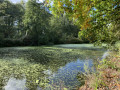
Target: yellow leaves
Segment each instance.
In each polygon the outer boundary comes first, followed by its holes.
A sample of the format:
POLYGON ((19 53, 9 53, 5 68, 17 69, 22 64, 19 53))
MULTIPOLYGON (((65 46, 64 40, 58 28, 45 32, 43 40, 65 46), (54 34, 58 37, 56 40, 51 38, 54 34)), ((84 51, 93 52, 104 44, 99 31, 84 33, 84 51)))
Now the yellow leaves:
POLYGON ((77 18, 81 15, 77 14, 76 13, 75 18, 77 18))
POLYGON ((79 23, 77 23, 81 25, 81 29, 83 30, 84 29, 88 29, 86 28, 90 27, 89 21, 91 20, 89 15, 90 11, 90 10, 92 7, 93 6, 93 2, 90 2, 90 0, 74 0, 73 3, 75 5, 73 9, 74 15, 72 16, 76 19, 80 20, 79 21, 79 23), (80 19, 78 19, 78 18, 79 18, 80 19))
POLYGON ((83 23, 81 27, 81 31, 82 30, 86 29, 90 27, 89 20, 90 22, 91 18, 86 18, 83 23))
POLYGON ((39 82, 39 80, 36 80, 37 85, 39 82))
POLYGON ((58 7, 61 7, 62 5, 60 1, 58 1, 58 7))
MULTIPOLYGON (((82 26, 81 30, 82 29, 83 30, 84 29, 88 29, 86 28, 90 27, 89 20, 90 22, 90 15, 89 17, 90 11, 90 10, 93 6, 95 2, 94 1, 94 0, 93 1, 89 0, 52 0, 53 2, 53 7, 51 7, 55 9, 52 9, 52 14, 54 11, 54 15, 60 15, 60 13, 64 13, 65 12, 67 16, 68 14, 69 18, 75 18, 73 19, 77 21, 75 21, 77 25, 82 26)), ((46 0, 48 1, 50 0, 46 0)))

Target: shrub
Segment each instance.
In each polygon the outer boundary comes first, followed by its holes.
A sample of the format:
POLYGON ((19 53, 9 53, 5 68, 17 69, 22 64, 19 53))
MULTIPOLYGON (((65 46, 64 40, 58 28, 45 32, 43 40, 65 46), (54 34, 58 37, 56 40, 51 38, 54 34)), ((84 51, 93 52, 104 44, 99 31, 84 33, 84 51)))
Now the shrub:
POLYGON ((115 43, 115 47, 118 51, 120 55, 120 41, 119 41, 115 43))
POLYGON ((5 39, 1 42, 3 43, 0 43, 1 48, 2 47, 6 47, 17 46, 22 46, 23 44, 24 43, 20 40, 12 39, 6 38, 8 39, 5 39))
POLYGON ((79 44, 84 42, 83 41, 77 38, 70 38, 72 39, 68 39, 67 43, 79 44))

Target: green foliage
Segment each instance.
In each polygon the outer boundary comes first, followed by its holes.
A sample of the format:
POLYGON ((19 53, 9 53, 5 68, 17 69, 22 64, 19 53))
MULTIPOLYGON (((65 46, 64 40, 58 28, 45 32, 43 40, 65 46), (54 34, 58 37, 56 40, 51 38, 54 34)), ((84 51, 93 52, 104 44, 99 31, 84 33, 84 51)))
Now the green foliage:
MULTIPOLYGON (((78 31, 79 31, 78 27, 74 25, 72 21, 68 20, 66 17, 66 15, 61 15, 63 16, 58 17, 60 18, 52 16, 50 20, 50 42, 57 43, 66 43, 70 41, 70 39, 75 38, 79 37, 78 36, 78 31)), ((71 41, 70 43, 72 43, 71 41)))
POLYGON ((120 16, 119 15, 120 11, 119 0, 101 1, 95 0, 89 1, 91 0, 80 0, 82 1, 76 0, 47 0, 43 3, 40 3, 35 0, 30 0, 25 4, 22 0, 21 3, 14 4, 8 1, 1 0, 0 5, 0 32, 4 40, 4 38, 8 38, 12 40, 12 39, 23 40, 24 45, 37 45, 53 43, 55 44, 62 43, 74 43, 73 39, 76 38, 75 43, 79 43, 78 36, 79 36, 80 41, 93 43, 94 41, 96 45, 100 45, 105 42, 109 44, 108 46, 115 44, 115 42, 120 40, 120 29, 119 31, 120 25, 119 26, 120 20, 119 21, 120 16), (49 12, 49 8, 48 8, 44 5, 49 3, 49 5, 51 1, 54 5, 50 6, 51 13, 49 12))
POLYGON ((87 29, 87 33, 84 34, 86 34, 88 39, 90 39, 90 41, 95 42, 97 42, 99 44, 103 42, 106 42, 111 45, 113 44, 120 39, 119 36, 120 36, 119 23, 120 21, 116 19, 120 18, 119 17, 118 12, 119 14, 119 6, 117 2, 119 1, 115 0, 117 1, 111 0, 110 2, 106 1, 100 1, 96 2, 96 4, 92 10, 91 8, 91 13, 92 11, 91 15, 92 19, 90 23, 91 23, 91 27, 87 29), (91 35, 92 37, 94 39, 91 39, 91 35))
POLYGON ((26 37, 27 37, 32 40, 32 41, 35 45, 46 44, 48 41, 48 36, 47 38, 48 30, 48 24, 49 26, 48 22, 48 18, 50 15, 46 10, 45 12, 45 7, 41 4, 36 2, 36 0, 30 0, 27 2, 24 18, 24 25, 26 29, 27 33, 26 37))
POLYGON ((120 41, 119 41, 115 43, 115 47, 120 53, 120 41))
MULTIPOLYGON (((17 39, 16 36, 19 35, 19 31, 20 33, 23 28, 22 19, 22 18, 24 14, 24 8, 20 3, 16 4, 14 4, 8 1, 4 1, 0 3, 0 33, 2 36, 1 40, 4 40, 2 41, 1 41, 0 46, 10 46, 5 44, 8 44, 3 42, 6 42, 6 39, 10 39, 8 40, 13 41, 12 39, 17 39)), ((12 42, 11 45, 13 45, 12 42)))
POLYGON ((77 39, 78 38, 78 34, 79 28, 75 25, 73 24, 74 20, 68 20, 67 16, 69 15, 65 14, 61 14, 61 16, 57 17, 52 16, 48 10, 48 8, 44 6, 44 3, 40 3, 35 0, 29 0, 26 4, 22 1, 19 3, 14 4, 8 1, 2 1, 0 4, 0 8, 2 8, 0 12, 0 32, 3 38, 3 40, 4 42, 1 41, 1 46, 10 46, 15 45, 12 43, 16 43, 17 44, 16 41, 20 41, 22 43, 17 45, 38 45, 48 44, 53 43, 51 44, 68 43, 80 43, 82 42, 77 39), (5 41, 9 40, 8 41, 8 42, 5 41), (16 42, 13 42, 14 41, 16 42))
POLYGON ((55 16, 60 15, 64 13, 65 13, 67 17, 71 20, 74 20, 74 23, 77 24, 82 31, 79 32, 79 38, 82 40, 86 40, 86 39, 90 41, 91 42, 95 42, 99 44, 103 42, 106 42, 111 45, 115 43, 116 41, 120 40, 120 29, 119 25, 120 21, 119 19, 120 17, 119 12, 120 14, 120 5, 119 0, 110 0, 109 2, 104 0, 105 1, 91 0, 93 1, 87 0, 68 0, 47 0, 46 4, 50 3, 50 1, 53 2, 53 6, 51 6, 51 10, 52 12, 55 16))
POLYGON ((15 4, 11 3, 8 1, 4 1, 2 4, 1 2, 2 6, 1 4, 2 8, 1 6, 0 9, 1 7, 4 14, 1 14, 0 16, 2 20, 3 18, 3 23, 2 21, 1 25, 2 28, 1 28, 3 35, 4 33, 4 38, 13 38, 14 34, 18 33, 16 32, 18 27, 21 28, 20 26, 21 24, 19 23, 23 22, 21 20, 24 13, 24 8, 20 5, 22 4, 15 4), (14 25, 17 24, 19 25, 14 25))
POLYGON ((85 41, 83 41, 78 38, 77 38, 71 37, 73 38, 68 39, 67 43, 71 43, 78 44, 85 43, 85 41))
POLYGON ((53 15, 58 16, 64 13, 70 18, 68 19, 74 20, 75 23, 80 27, 81 27, 82 30, 88 27, 89 25, 88 21, 89 22, 90 21, 89 14, 90 16, 89 11, 90 10, 94 3, 94 2, 89 1, 91 0, 71 0, 73 1, 69 0, 45 0, 47 1, 46 4, 51 3, 52 1, 53 5, 51 7, 52 14, 55 14, 53 15))

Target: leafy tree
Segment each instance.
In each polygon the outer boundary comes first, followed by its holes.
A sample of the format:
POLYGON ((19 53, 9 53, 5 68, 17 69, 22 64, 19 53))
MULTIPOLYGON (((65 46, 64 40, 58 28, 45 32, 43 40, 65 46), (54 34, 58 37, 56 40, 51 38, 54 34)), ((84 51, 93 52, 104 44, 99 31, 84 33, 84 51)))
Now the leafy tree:
POLYGON ((120 15, 119 17, 120 9, 119 11, 120 4, 119 0, 109 0, 109 2, 105 0, 100 0, 102 1, 96 0, 52 0, 47 0, 46 3, 47 4, 51 3, 50 2, 50 1, 53 2, 53 6, 51 6, 51 10, 52 12, 55 16, 60 15, 63 13, 65 13, 69 18, 70 19, 74 20, 75 23, 79 26, 82 31, 79 32, 79 37, 82 39, 87 39, 91 41, 92 42, 97 42, 99 43, 104 42, 113 43, 117 41, 118 40, 120 40, 119 35, 119 23, 120 23, 119 19, 120 15), (111 27, 111 26, 115 26, 114 29, 114 31, 111 27))
POLYGON ((52 5, 50 10, 52 11, 52 14, 56 15, 54 16, 61 15, 63 13, 65 13, 69 18, 70 19, 74 20, 75 23, 80 27, 81 27, 82 30, 87 28, 89 25, 89 23, 87 23, 91 20, 90 16, 90 12, 89 12, 92 7, 94 4, 95 3, 89 0, 47 0, 46 3, 47 4, 53 2, 53 5, 52 5))
POLYGON ((2 28, 1 29, 4 35, 4 38, 12 38, 14 35, 16 31, 14 30, 16 30, 16 26, 18 26, 20 29, 21 27, 20 28, 19 25, 22 21, 21 20, 24 13, 24 8, 20 5, 22 4, 15 4, 11 3, 8 1, 3 1, 1 4, 0 2, 1 6, 0 8, 2 9, 1 12, 0 16, 2 21, 1 23, 0 23, 2 28))
POLYGON ((2 0, 0 3, 0 35, 1 41, 0 46, 3 45, 1 46, 6 46, 6 45, 8 42, 8 40, 11 44, 14 38, 15 40, 16 38, 17 34, 18 36, 18 31, 21 27, 22 30, 22 18, 24 14, 24 8, 21 4, 17 3, 19 4, 14 4, 10 2, 5 0, 6 1, 2 0))
POLYGON ((119 36, 120 34, 119 29, 120 19, 119 21, 120 15, 119 17, 120 12, 119 5, 120 5, 119 0, 110 0, 109 2, 105 1, 98 1, 96 5, 93 7, 96 8, 91 10, 92 14, 91 13, 92 18, 91 22, 90 22, 92 26, 87 31, 91 32, 88 34, 86 34, 90 36, 89 34, 94 34, 95 40, 93 40, 98 42, 98 44, 102 42, 107 42, 108 44, 112 44, 119 40, 120 40, 119 36))
POLYGON ((50 20, 50 42, 57 43, 67 43, 65 42, 69 40, 70 39, 79 37, 78 36, 79 28, 73 24, 73 22, 67 19, 66 16, 67 15, 61 15, 63 16, 58 17, 60 18, 52 16, 50 20))
POLYGON ((48 36, 47 38, 48 30, 48 24, 49 26, 48 22, 48 18, 50 15, 45 9, 44 5, 41 3, 37 3, 36 0, 29 0, 26 5, 26 7, 24 19, 24 25, 26 29, 26 34, 27 38, 26 36, 27 39, 25 40, 29 39, 30 43, 33 44, 37 45, 42 44, 44 44, 48 42, 48 36))

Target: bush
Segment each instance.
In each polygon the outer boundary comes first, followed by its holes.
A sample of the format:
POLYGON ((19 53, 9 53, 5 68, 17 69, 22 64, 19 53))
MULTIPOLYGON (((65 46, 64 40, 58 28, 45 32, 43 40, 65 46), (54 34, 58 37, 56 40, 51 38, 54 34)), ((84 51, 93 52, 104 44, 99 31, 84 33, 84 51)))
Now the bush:
POLYGON ((65 43, 67 43, 78 44, 83 43, 83 41, 77 38, 72 38, 70 39, 65 43))
POLYGON ((0 35, 0 48, 3 44, 4 36, 1 32, 0 35))
POLYGON ((5 39, 1 42, 3 43, 0 43, 1 48, 2 47, 6 47, 17 46, 22 46, 23 44, 24 43, 20 40, 9 39, 5 39))
POLYGON ((117 48, 120 48, 120 41, 117 41, 115 44, 116 49, 117 48))
POLYGON ((115 47, 120 54, 120 41, 118 41, 115 43, 115 47))

